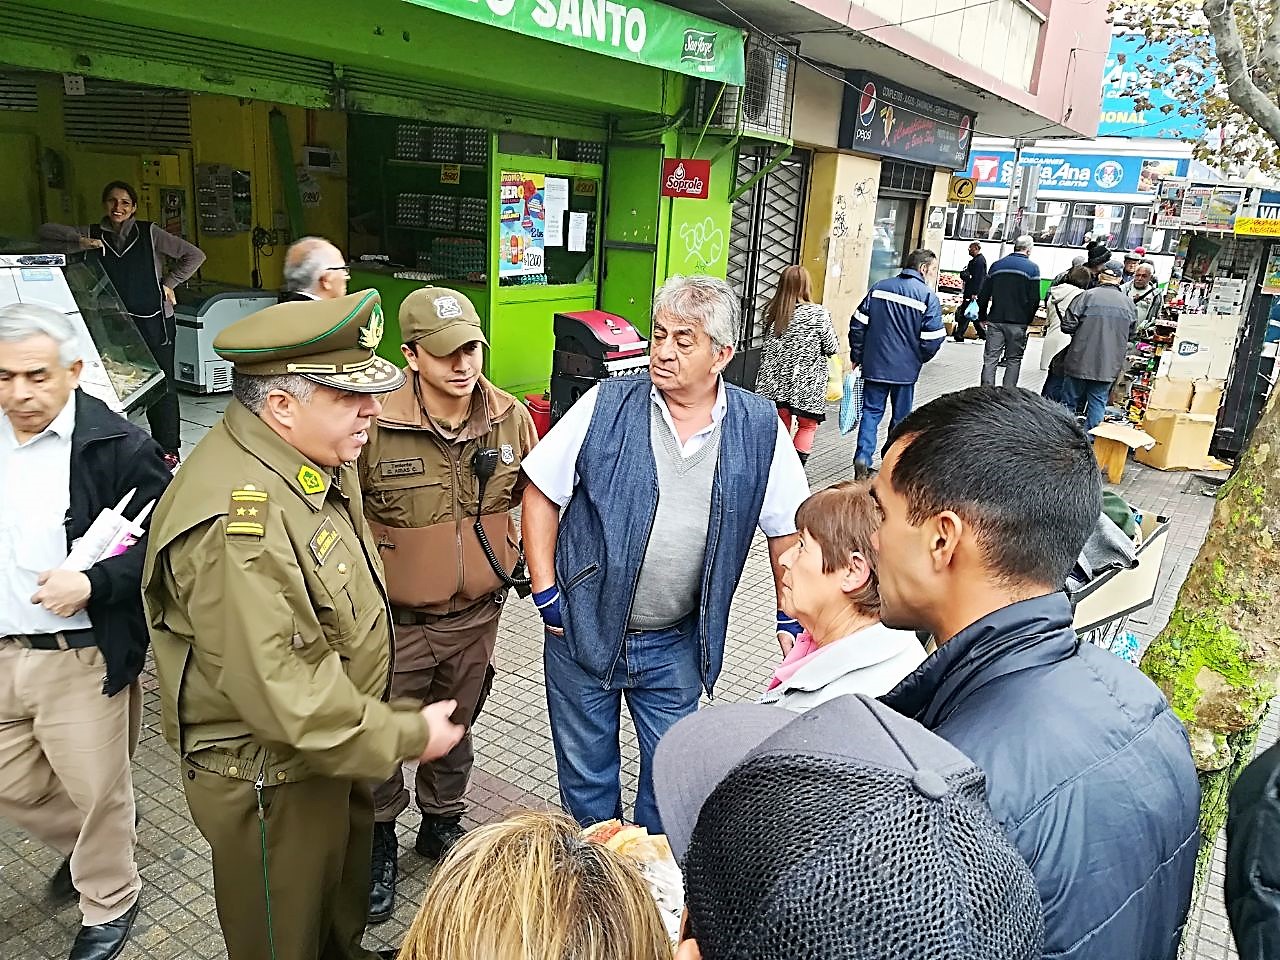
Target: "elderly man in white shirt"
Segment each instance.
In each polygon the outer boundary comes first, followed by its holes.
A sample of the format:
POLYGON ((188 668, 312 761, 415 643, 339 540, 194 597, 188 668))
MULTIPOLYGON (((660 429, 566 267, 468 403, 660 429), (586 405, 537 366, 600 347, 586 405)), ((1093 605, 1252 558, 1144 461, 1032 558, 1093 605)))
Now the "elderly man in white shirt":
POLYGON ((65 569, 72 539, 82 536, 97 515, 133 489, 140 497, 134 508, 162 494, 170 475, 161 450, 147 434, 77 389, 81 366, 79 337, 67 316, 46 307, 18 304, 0 308, 0 546, 0 713, 0 814, 68 857, 50 887, 56 897, 79 891, 83 923, 70 952, 70 960, 110 960, 122 950, 137 910, 141 882, 134 857, 134 802, 129 764, 136 679, 145 658, 146 638, 140 596, 143 544, 83 569, 65 569))
MULTIPOLYGON (((605 380, 581 398, 526 458, 523 467, 531 482, 524 495, 522 524, 535 601, 546 626, 544 658, 548 704, 563 806, 583 824, 622 816, 619 739, 620 704, 624 695, 638 734, 641 760, 634 821, 660 833, 661 826, 652 790, 651 760, 659 738, 680 718, 696 710, 702 689, 711 694, 722 665, 730 604, 757 526, 767 538, 777 584, 780 580, 779 558, 795 539, 795 511, 809 493, 803 469, 771 402, 723 381, 721 374, 733 355, 738 325, 738 298, 724 281, 708 277, 671 277, 655 297, 649 374, 605 380)), ((799 627, 779 610, 778 627, 784 651, 799 627)))

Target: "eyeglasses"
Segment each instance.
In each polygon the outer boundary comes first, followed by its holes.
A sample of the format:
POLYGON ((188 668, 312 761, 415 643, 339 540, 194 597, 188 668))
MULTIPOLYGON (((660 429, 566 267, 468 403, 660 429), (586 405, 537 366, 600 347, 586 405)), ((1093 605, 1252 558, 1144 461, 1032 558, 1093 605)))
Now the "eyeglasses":
POLYGON ((346 277, 350 278, 351 272, 349 265, 341 265, 327 268, 322 272, 342 271, 346 277))

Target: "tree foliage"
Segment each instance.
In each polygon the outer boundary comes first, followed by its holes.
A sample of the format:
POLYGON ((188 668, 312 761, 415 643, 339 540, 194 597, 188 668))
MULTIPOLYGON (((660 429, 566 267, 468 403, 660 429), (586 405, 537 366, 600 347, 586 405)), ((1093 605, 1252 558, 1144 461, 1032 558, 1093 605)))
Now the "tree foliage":
POLYGON ((1137 75, 1125 94, 1132 96, 1138 110, 1152 110, 1148 91, 1159 87, 1181 105, 1162 109, 1188 117, 1201 114, 1208 132, 1196 145, 1196 156, 1227 172, 1258 168, 1267 172, 1280 173, 1280 0, 1116 0, 1111 11, 1116 24, 1144 35, 1148 41, 1133 57, 1121 58, 1127 72, 1137 75), (1168 44, 1168 53, 1159 57, 1151 47, 1155 44, 1168 44))

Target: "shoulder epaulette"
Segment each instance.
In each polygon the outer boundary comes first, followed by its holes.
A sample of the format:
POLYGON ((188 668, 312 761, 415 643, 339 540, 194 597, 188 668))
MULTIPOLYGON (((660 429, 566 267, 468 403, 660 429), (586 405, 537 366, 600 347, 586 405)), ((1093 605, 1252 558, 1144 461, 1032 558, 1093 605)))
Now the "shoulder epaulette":
POLYGON ((268 494, 252 484, 246 484, 241 488, 234 489, 231 493, 231 499, 227 517, 226 532, 228 536, 252 536, 260 538, 265 535, 265 524, 267 517, 268 494))

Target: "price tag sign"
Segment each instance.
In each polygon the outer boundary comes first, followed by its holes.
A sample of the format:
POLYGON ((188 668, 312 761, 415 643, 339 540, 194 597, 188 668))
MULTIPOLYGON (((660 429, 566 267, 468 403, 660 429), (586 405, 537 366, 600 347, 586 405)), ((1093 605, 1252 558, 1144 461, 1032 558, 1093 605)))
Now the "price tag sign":
POLYGON ((592 197, 596 196, 598 188, 598 181, 594 179, 576 178, 574 181, 573 191, 575 195, 592 197))
POLYGON ((543 272, 544 266, 544 250, 534 247, 525 249, 523 259, 524 265, 529 273, 539 273, 543 272))
POLYGON ((460 166, 456 164, 445 164, 441 166, 440 181, 443 184, 450 184, 457 185, 460 181, 460 166))

